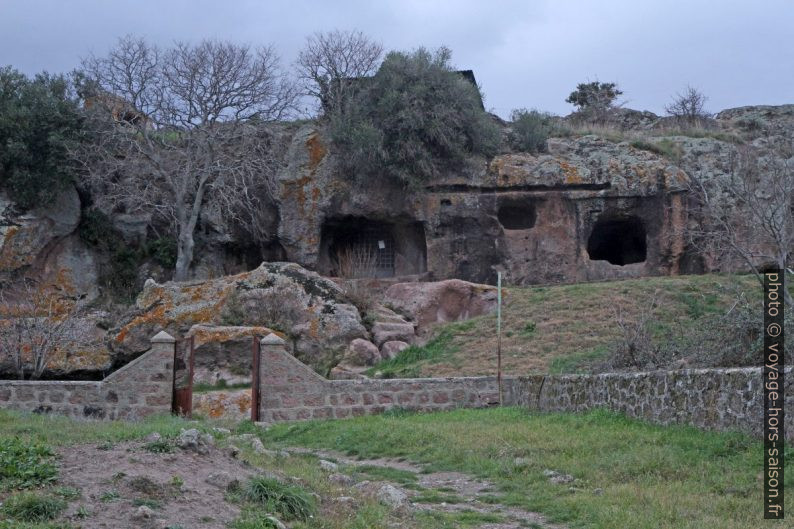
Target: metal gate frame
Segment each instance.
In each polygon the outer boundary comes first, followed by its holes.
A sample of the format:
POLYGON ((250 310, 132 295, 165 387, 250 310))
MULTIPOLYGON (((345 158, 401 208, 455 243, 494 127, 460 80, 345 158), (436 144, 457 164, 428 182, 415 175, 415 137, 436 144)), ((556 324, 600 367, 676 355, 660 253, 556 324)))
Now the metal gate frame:
POLYGON ((192 336, 184 340, 177 342, 174 349, 174 360, 173 364, 174 368, 173 386, 172 401, 172 413, 178 415, 192 418, 193 385, 194 371, 194 337, 192 336), (189 359, 187 363, 188 377, 188 386, 177 388, 177 362, 180 350, 184 350, 186 346, 189 355, 189 359))
POLYGON ((251 420, 257 423, 260 419, 260 404, 261 400, 260 375, 260 364, 261 360, 260 349, 260 338, 254 334, 253 338, 252 349, 252 374, 251 397, 251 420))

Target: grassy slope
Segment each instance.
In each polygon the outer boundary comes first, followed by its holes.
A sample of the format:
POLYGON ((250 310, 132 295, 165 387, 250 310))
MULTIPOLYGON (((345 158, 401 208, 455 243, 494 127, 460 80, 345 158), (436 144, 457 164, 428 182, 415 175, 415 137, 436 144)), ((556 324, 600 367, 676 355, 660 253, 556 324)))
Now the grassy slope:
MULTIPOLYGON (((619 332, 615 319, 614 307, 620 305, 627 315, 638 314, 656 293, 660 293, 655 329, 660 334, 666 329, 696 325, 699 318, 707 313, 727 310, 733 302, 737 288, 751 296, 760 296, 760 285, 752 276, 693 275, 689 276, 657 277, 606 282, 526 288, 510 287, 506 289, 502 347, 504 372, 508 374, 551 373, 586 371, 589 365, 602 359, 619 332)), ((496 374, 496 315, 488 315, 465 322, 440 326, 436 331, 436 338, 423 348, 412 348, 404 352, 403 357, 375 368, 396 376, 440 376, 496 374)))
MULTIPOLYGON (((516 408, 482 410, 463 410, 446 413, 367 417, 337 421, 320 421, 274 426, 264 435, 267 442, 330 449, 364 457, 400 457, 427 464, 434 470, 458 470, 485 477, 497 483, 504 502, 537 511, 573 528, 629 528, 741 529, 791 526, 762 519, 760 443, 741 434, 709 433, 690 428, 653 426, 607 413, 532 415, 516 408), (567 485, 551 484, 543 474, 545 468, 573 475, 578 480, 572 493, 567 485), (517 466, 515 458, 527 458, 517 466)), ((787 464, 786 487, 794 487, 794 468, 787 464)), ((794 500, 788 495, 786 509, 794 509, 794 500)))

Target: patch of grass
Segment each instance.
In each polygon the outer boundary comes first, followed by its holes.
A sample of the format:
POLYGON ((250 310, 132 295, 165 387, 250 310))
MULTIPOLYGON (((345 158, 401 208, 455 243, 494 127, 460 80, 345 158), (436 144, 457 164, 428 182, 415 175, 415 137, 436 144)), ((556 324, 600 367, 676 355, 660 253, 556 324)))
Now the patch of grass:
POLYGON ((536 325, 534 322, 530 321, 524 325, 520 332, 523 337, 530 337, 535 333, 536 329, 536 325))
POLYGON ((158 432, 164 437, 170 438, 178 436, 180 430, 188 427, 208 431, 210 426, 199 424, 188 425, 186 420, 169 414, 152 416, 138 422, 116 421, 75 421, 68 418, 55 415, 29 414, 6 410, 0 410, 0 439, 19 437, 25 442, 31 439, 53 446, 59 446, 80 443, 98 443, 111 449, 114 444, 124 441, 140 439, 154 432, 158 432))
POLYGON ((402 484, 411 484, 417 482, 417 476, 414 472, 387 467, 372 465, 361 465, 354 468, 355 473, 364 474, 370 479, 390 481, 402 484))
POLYGON ((452 323, 440 328, 438 332, 423 346, 410 346, 399 353, 395 358, 378 363, 366 372, 369 376, 373 376, 377 371, 381 373, 382 378, 401 378, 417 376, 418 368, 422 365, 435 363, 448 358, 456 352, 457 348, 452 345, 453 337, 459 334, 470 332, 476 323, 472 320, 452 323))
POLYGON ((273 512, 281 515, 287 520, 305 520, 316 512, 315 498, 302 488, 298 486, 285 484, 276 479, 265 476, 257 476, 249 479, 241 488, 240 496, 244 501, 254 504, 268 512, 273 512))
POLYGON ((100 502, 107 503, 119 500, 121 497, 118 491, 114 489, 106 491, 100 495, 100 502))
POLYGON ((417 515, 423 524, 432 524, 432 527, 440 529, 451 529, 475 527, 479 527, 484 524, 497 524, 505 521, 505 517, 499 514, 487 513, 483 513, 472 510, 464 510, 456 512, 424 511, 417 515))
POLYGON ((441 503, 456 504, 465 502, 465 500, 456 494, 445 493, 438 490, 424 490, 412 498, 411 502, 437 504, 441 503))
POLYGON ((599 346, 587 351, 578 352, 565 356, 559 356, 552 359, 549 366, 549 374, 581 373, 585 373, 589 372, 592 366, 604 360, 608 353, 608 346, 599 346))
POLYGON ((269 516, 265 514, 251 510, 247 510, 244 514, 230 523, 229 527, 232 529, 278 529, 278 524, 269 516))
POLYGON ((19 489, 31 488, 43 485, 53 481, 57 475, 57 470, 53 462, 54 455, 50 448, 43 443, 26 441, 19 438, 0 438, 0 490, 19 489))
POLYGON ((72 487, 65 486, 61 486, 54 489, 53 492, 56 495, 66 500, 73 500, 79 498, 82 494, 80 490, 76 488, 72 487))
POLYGON ((175 449, 174 445, 167 439, 161 438, 154 441, 152 441, 144 445, 144 449, 153 453, 172 453, 175 449))
POLYGON ((82 529, 79 527, 74 527, 71 523, 63 521, 53 522, 26 522, 7 520, 0 520, 0 529, 82 529))
MULTIPOLYGON (((466 410, 395 417, 368 416, 344 420, 273 425, 264 435, 267 442, 282 446, 296 445, 338 451, 352 456, 406 458, 434 470, 466 472, 493 482, 503 503, 546 515, 554 523, 593 529, 611 529, 616 527, 689 529, 761 527, 758 507, 761 442, 741 434, 708 432, 689 427, 652 425, 601 410, 582 414, 531 414, 517 407, 480 410, 466 410), (543 473, 546 468, 574 476, 582 493, 568 493, 568 485, 551 483, 543 473), (516 457, 526 458, 529 463, 518 470, 513 463, 516 457), (604 490, 600 495, 585 492, 597 488, 604 490)), ((794 466, 787 464, 785 486, 794 486, 794 466)), ((786 498, 786 508, 794 509, 794 498, 786 498)), ((768 527, 786 527, 785 523, 770 522, 768 527)))
POLYGON ((51 520, 58 516, 67 506, 66 502, 62 499, 52 496, 29 492, 24 492, 13 495, 6 499, 0 508, 0 512, 6 516, 15 520, 26 522, 37 522, 51 520))
POLYGON ((154 510, 160 509, 162 506, 161 502, 148 498, 137 498, 132 501, 133 506, 145 506, 154 510))

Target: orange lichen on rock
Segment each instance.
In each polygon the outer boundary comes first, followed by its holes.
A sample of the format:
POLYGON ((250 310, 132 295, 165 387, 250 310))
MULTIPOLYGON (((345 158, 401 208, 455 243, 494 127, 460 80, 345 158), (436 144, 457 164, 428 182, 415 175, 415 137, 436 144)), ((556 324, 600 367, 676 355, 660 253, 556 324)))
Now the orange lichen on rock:
POLYGON ((565 177, 565 184, 577 184, 582 183, 582 179, 576 167, 568 163, 563 161, 558 161, 559 165, 562 170, 565 177))
POLYGON ((253 326, 249 327, 239 326, 220 326, 222 327, 203 325, 199 324, 192 327, 188 333, 188 336, 193 336, 195 348, 208 343, 225 342, 238 339, 245 336, 266 336, 271 333, 282 334, 263 326, 253 326))
POLYGON ((315 132, 307 139, 306 144, 309 155, 309 163, 308 167, 313 175, 317 168, 324 158, 327 153, 327 149, 320 138, 319 134, 315 132))

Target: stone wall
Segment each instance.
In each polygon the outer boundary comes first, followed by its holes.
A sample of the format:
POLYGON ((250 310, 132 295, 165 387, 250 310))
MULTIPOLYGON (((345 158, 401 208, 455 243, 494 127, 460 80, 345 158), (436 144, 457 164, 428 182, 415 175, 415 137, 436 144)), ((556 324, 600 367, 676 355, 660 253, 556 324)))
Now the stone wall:
POLYGON ((135 420, 155 413, 168 413, 171 409, 173 382, 174 339, 162 331, 151 340, 152 346, 149 351, 99 382, 27 381, 0 381, 0 408, 39 413, 52 413, 78 418, 135 420))
MULTIPOLYGON (((283 339, 271 334, 262 340, 260 369, 261 383, 260 420, 269 422, 318 418, 342 418, 383 412, 392 408, 405 408, 426 411, 448 410, 460 407, 482 407, 498 405, 499 401, 497 379, 493 377, 406 379, 327 380, 285 351, 283 339)), ((505 400, 512 403, 513 395, 505 395, 505 400)))
MULTIPOLYGON (((569 375, 522 377, 513 382, 513 404, 525 406, 532 410, 547 412, 578 412, 598 408, 608 409, 657 424, 686 424, 710 430, 738 430, 757 436, 762 436, 763 397, 762 368, 734 368, 730 369, 701 369, 631 373, 613 373, 594 375, 569 375)), ((787 398, 786 431, 788 439, 794 439, 794 409, 790 408, 794 400, 794 382, 791 367, 786 370, 785 394, 787 398)))
MULTIPOLYGON (((760 368, 712 369, 583 375, 505 377, 503 383, 503 401, 505 405, 525 407, 532 411, 551 412, 578 412, 599 408, 608 409, 657 424, 687 424, 706 429, 743 431, 756 436, 762 434, 763 395, 760 368)), ((437 411, 465 407, 483 407, 499 405, 497 379, 491 377, 405 379, 326 380, 285 351, 283 339, 270 335, 262 340, 260 369, 261 383, 260 420, 269 422, 318 418, 341 418, 382 412, 395 407, 426 411, 437 411)), ((794 379, 791 368, 787 368, 785 392, 789 402, 794 402, 794 379)), ((787 438, 794 439, 794 410, 789 408, 786 417, 787 438)))

